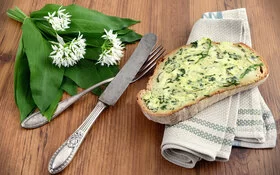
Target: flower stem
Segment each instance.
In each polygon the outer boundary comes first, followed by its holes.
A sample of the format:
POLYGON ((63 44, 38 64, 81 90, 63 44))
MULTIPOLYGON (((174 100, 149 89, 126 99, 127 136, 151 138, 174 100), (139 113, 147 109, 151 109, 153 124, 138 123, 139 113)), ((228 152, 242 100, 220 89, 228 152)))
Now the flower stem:
POLYGON ((17 7, 13 8, 15 9, 10 9, 7 11, 7 15, 11 18, 22 23, 24 22, 24 21, 28 16, 17 7))
POLYGON ((103 52, 109 50, 113 47, 113 44, 109 41, 111 40, 106 39, 102 45, 101 47, 102 51, 103 52))

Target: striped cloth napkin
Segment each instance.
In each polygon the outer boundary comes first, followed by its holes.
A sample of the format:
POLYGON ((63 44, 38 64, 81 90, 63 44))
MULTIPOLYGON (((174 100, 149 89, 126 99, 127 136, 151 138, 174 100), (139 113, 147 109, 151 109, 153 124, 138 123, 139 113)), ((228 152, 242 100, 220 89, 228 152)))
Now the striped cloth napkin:
MULTIPOLYGON (((161 148, 161 152, 164 158, 173 163, 186 168, 193 168, 198 161, 202 159, 209 161, 225 161, 229 160, 232 146, 252 148, 272 148, 276 146, 277 133, 274 119, 257 87, 252 89, 242 92, 218 102, 202 111, 192 118, 174 125, 166 125, 161 148)), ((208 37, 217 42, 221 41, 242 42, 251 46, 251 39, 249 26, 246 12, 246 8, 218 12, 210 12, 203 14, 202 19, 198 20, 194 25, 187 43, 200 39, 202 37, 208 37)))

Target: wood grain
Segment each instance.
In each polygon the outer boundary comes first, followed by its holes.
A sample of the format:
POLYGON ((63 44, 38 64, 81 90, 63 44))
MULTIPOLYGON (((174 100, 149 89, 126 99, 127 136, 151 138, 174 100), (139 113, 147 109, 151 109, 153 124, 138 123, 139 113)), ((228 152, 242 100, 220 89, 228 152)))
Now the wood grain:
MULTIPOLYGON (((273 114, 279 129, 280 123, 280 58, 279 50, 280 40, 279 30, 280 26, 280 1, 276 0, 267 1, 263 0, 179 0, 175 1, 163 0, 140 0, 136 1, 122 0, 69 0, 57 1, 43 0, 39 1, 33 0, 0 0, 0 7, 0 46, 0 110, 2 114, 0 125, 0 175, 9 174, 13 175, 22 174, 26 175, 39 174, 48 174, 47 167, 49 159, 54 152, 74 130, 78 127, 93 108, 97 101, 96 97, 90 94, 84 97, 71 107, 59 117, 49 124, 37 129, 31 130, 21 129, 19 122, 19 113, 13 98, 13 70, 16 51, 21 32, 20 24, 8 18, 5 13, 10 8, 17 6, 27 13, 40 8, 47 3, 57 3, 65 5, 74 3, 109 14, 141 20, 141 23, 131 27, 138 32, 144 34, 148 32, 152 32, 158 35, 159 42, 169 51, 186 43, 188 36, 195 21, 199 19, 204 12, 246 7, 251 28, 253 47, 266 58, 270 68, 270 78, 259 88, 273 114)), ((129 87, 115 106, 106 110, 94 125, 73 161, 61 174, 83 174, 87 175, 96 174, 206 174, 210 175, 219 174, 268 174, 280 174, 280 149, 279 140, 276 149, 247 149, 233 148, 229 162, 210 162, 200 161, 194 169, 185 169, 168 162, 160 155, 160 147, 164 126, 150 121, 144 117, 136 103, 136 93, 145 86, 148 78, 143 78, 129 87)), ((123 64, 137 45, 128 45, 123 64)))

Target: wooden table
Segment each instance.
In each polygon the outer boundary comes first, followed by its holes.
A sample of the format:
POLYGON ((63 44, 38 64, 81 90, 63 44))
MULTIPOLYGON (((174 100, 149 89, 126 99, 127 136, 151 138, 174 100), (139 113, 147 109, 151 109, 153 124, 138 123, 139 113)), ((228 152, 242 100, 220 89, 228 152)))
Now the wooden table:
MULTIPOLYGON (((186 43, 188 36, 195 21, 199 19, 204 12, 231 9, 245 7, 247 10, 251 31, 253 47, 264 56, 270 66, 270 77, 264 84, 260 86, 260 90, 265 100, 272 111, 278 127, 280 126, 280 53, 279 49, 280 43, 279 31, 280 27, 280 0, 267 1, 261 0, 211 0, 206 1, 200 0, 156 0, 152 1, 144 0, 131 1, 127 0, 74 0, 54 1, 44 0, 39 1, 31 0, 1 0, 0 5, 1 18, 0 25, 1 30, 0 35, 0 109, 1 113, 0 130, 0 175, 9 174, 13 175, 22 174, 28 175, 33 174, 48 174, 47 168, 50 157, 54 152, 74 130, 78 127, 93 108, 97 100, 95 96, 88 94, 71 107, 59 117, 47 125, 33 130, 27 130, 20 127, 19 118, 19 112, 15 104, 13 96, 13 72, 15 56, 19 39, 21 35, 20 24, 8 18, 5 14, 7 9, 17 6, 28 14, 32 11, 39 9, 47 3, 61 3, 65 5, 74 3, 112 15, 137 19, 141 20, 141 23, 131 27, 141 34, 152 32, 158 35, 159 42, 169 51, 186 43)), ((280 174, 280 147, 279 140, 276 149, 251 149, 233 148, 229 162, 210 162, 202 161, 198 163, 194 169, 185 169, 168 162, 161 156, 160 147, 165 126, 150 121, 144 117, 136 103, 136 93, 145 87, 148 78, 143 78, 129 87, 115 106, 106 110, 94 125, 81 148, 72 162, 61 174, 179 174, 268 174, 280 174)), ((137 45, 129 45, 121 65, 122 65, 137 45)))

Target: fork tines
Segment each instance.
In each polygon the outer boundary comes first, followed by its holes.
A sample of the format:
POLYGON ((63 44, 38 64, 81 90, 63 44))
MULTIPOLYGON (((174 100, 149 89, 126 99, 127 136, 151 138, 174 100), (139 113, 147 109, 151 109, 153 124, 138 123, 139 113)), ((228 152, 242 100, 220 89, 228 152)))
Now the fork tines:
POLYGON ((160 46, 155 47, 149 55, 146 61, 142 67, 140 69, 135 77, 132 82, 134 82, 141 78, 142 77, 147 73, 152 70, 155 66, 157 62, 158 59, 164 54, 165 50, 162 45, 158 45, 160 46))

